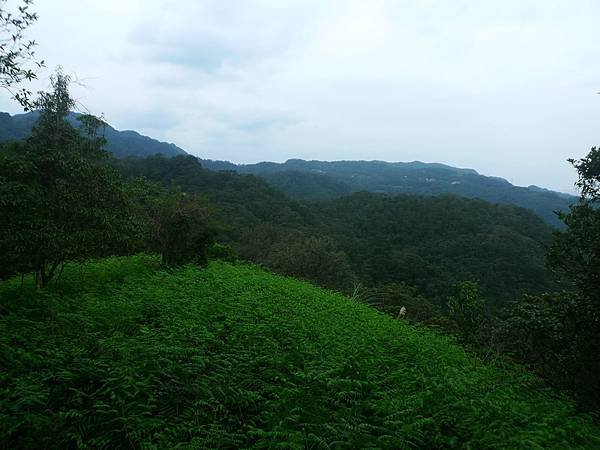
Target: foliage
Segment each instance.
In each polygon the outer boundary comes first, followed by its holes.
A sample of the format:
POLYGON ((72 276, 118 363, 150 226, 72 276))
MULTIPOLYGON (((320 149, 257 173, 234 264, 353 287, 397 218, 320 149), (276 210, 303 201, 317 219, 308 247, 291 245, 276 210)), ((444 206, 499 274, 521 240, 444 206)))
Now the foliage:
POLYGON ((212 211, 206 202, 199 196, 178 191, 172 191, 159 195, 150 206, 148 211, 149 233, 149 249, 161 255, 162 263, 168 266, 181 265, 190 263, 205 264, 208 259, 208 250, 213 243, 218 232, 218 227, 214 221, 212 211))
POLYGON ((23 81, 30 81, 37 78, 34 68, 38 69, 44 66, 44 61, 35 61, 35 48, 37 44, 34 40, 26 40, 24 34, 31 25, 38 20, 38 14, 30 10, 34 0, 20 0, 17 7, 12 11, 7 8, 7 0, 0 0, 0 86, 8 90, 21 105, 27 110, 32 108, 31 100, 31 92, 24 88, 16 91, 13 88, 23 81))
POLYGON ((332 236, 349 256, 353 269, 361 281, 368 286, 392 283, 404 283, 418 288, 419 293, 440 306, 444 305, 453 285, 463 280, 478 280, 483 294, 493 309, 523 293, 540 293, 554 286, 551 277, 544 264, 544 246, 551 238, 551 230, 537 217, 524 209, 503 205, 493 205, 480 201, 451 196, 425 197, 408 195, 386 196, 362 192, 327 203, 314 205, 312 209, 320 222, 321 228, 320 234, 332 236))
POLYGON ((347 293, 352 288, 355 278, 346 254, 338 250, 335 244, 331 239, 308 236, 304 236, 295 233, 286 236, 271 247, 270 251, 264 259, 264 263, 273 270, 282 274, 312 281, 321 286, 347 293))
POLYGON ((597 337, 600 326, 600 316, 597 309, 584 297, 572 292, 563 292, 536 296, 527 296, 511 304, 506 316, 495 329, 495 341, 498 349, 530 367, 555 387, 568 390, 576 396, 580 405, 587 409, 597 409, 600 404, 600 342, 597 337))
POLYGON ((217 242, 215 242, 208 248, 207 255, 210 260, 218 260, 226 262, 235 263, 237 260, 237 256, 234 249, 230 245, 217 242))
POLYGON ((59 71, 52 80, 53 92, 41 94, 37 104, 41 109, 41 114, 31 136, 25 142, 6 145, 0 156, 0 268, 0 276, 35 271, 39 287, 43 287, 57 275, 65 262, 100 257, 112 254, 121 254, 128 251, 128 236, 134 229, 124 186, 115 170, 99 163, 107 156, 102 149, 103 139, 95 133, 100 120, 89 116, 82 117, 82 127, 85 137, 64 119, 73 103, 68 91, 68 78, 59 71))
POLYGON ((592 201, 600 201, 600 148, 593 147, 586 157, 579 160, 569 159, 569 162, 573 164, 578 173, 579 178, 576 184, 580 189, 582 199, 592 201))
POLYGON ((288 227, 295 228, 302 227, 307 218, 307 211, 295 202, 291 201, 257 177, 232 173, 216 173, 202 168, 197 158, 190 156, 176 156, 168 159, 159 154, 145 159, 130 158, 111 162, 127 179, 146 178, 168 188, 179 189, 185 192, 207 196, 208 200, 218 208, 215 212, 218 222, 229 225, 228 237, 237 242, 248 228, 265 223, 272 223, 279 227, 288 227))
POLYGON ((451 324, 444 315, 441 309, 419 294, 417 288, 401 283, 390 283, 367 289, 357 289, 357 298, 386 313, 395 318, 400 318, 402 307, 405 312, 401 317, 409 322, 443 328, 446 331, 455 331, 455 325, 451 324))
POLYGON ((359 191, 365 191, 390 194, 437 195, 452 194, 469 198, 476 198, 494 203, 511 204, 532 210, 548 224, 555 227, 562 227, 562 222, 556 217, 555 210, 567 211, 570 204, 575 203, 576 197, 551 191, 534 186, 524 187, 515 186, 501 178, 484 176, 471 169, 463 169, 436 163, 367 161, 306 161, 298 159, 292 159, 282 163, 263 162, 255 164, 237 165, 221 161, 202 160, 203 166, 215 170, 233 170, 243 173, 249 173, 263 177, 271 184, 294 199, 310 201, 335 199, 359 191))
POLYGON ((0 284, 0 393, 0 435, 6 448, 395 448, 599 448, 600 430, 588 417, 577 415, 569 401, 559 399, 536 379, 519 369, 486 366, 444 337, 388 317, 363 304, 292 279, 274 276, 250 266, 213 263, 204 269, 192 266, 162 272, 157 258, 139 257, 106 260, 98 263, 68 266, 60 283, 40 292, 16 279, 0 284))
POLYGON ((343 196, 349 195, 357 190, 352 188, 348 185, 329 176, 318 173, 310 173, 299 171, 285 171, 283 172, 275 172, 259 173, 255 174, 263 178, 270 184, 291 198, 308 202, 325 201, 330 201, 343 196))
POLYGON ((449 296, 447 304, 449 312, 449 317, 456 322, 460 334, 464 342, 477 348, 481 348, 486 342, 486 335, 489 328, 484 314, 485 300, 481 297, 477 283, 469 281, 464 281, 453 286, 453 294, 449 296))
POLYGON ((555 233, 553 244, 548 255, 548 262, 551 268, 563 275, 584 295, 595 304, 600 312, 600 165, 600 149, 592 148, 587 156, 579 160, 570 160, 576 169, 579 177, 577 184, 581 191, 581 195, 579 203, 573 206, 568 214, 559 215, 566 225, 566 230, 555 233))
POLYGON ((598 309, 600 309, 600 210, 590 202, 581 202, 571 207, 570 213, 562 215, 563 220, 567 227, 564 231, 555 233, 553 241, 547 256, 547 260, 550 267, 574 286, 578 290, 596 303, 598 309))
MULTIPOLYGON (((455 197, 386 196, 377 194, 359 193, 323 204, 302 204, 289 199, 257 177, 229 172, 214 172, 203 168, 196 158, 180 156, 169 158, 155 156, 145 159, 127 159, 113 162, 125 177, 131 179, 142 176, 166 186, 179 188, 186 192, 203 194, 215 207, 215 218, 228 227, 224 232, 224 240, 231 244, 241 259, 250 260, 280 271, 284 263, 276 255, 285 253, 285 248, 295 235, 299 239, 327 239, 343 261, 350 260, 350 271, 363 286, 370 288, 389 283, 403 283, 416 287, 419 294, 440 306, 444 305, 452 284, 467 279, 478 279, 483 295, 494 306, 510 301, 524 293, 540 293, 553 287, 552 279, 544 264, 544 246, 550 238, 551 229, 532 213, 520 208, 455 197)), ((352 289, 347 270, 338 270, 335 265, 329 265, 333 272, 306 279, 319 283, 325 278, 329 287, 352 289)))
POLYGON ((514 354, 517 359, 531 366, 556 386, 574 392, 582 405, 597 410, 600 405, 600 365, 597 358, 600 353, 600 234, 600 151, 593 147, 587 156, 579 160, 570 160, 578 172, 579 178, 577 185, 581 191, 580 201, 570 208, 570 212, 558 214, 566 226, 564 231, 554 233, 554 238, 547 256, 548 265, 558 274, 569 291, 565 293, 535 297, 526 297, 509 309, 507 318, 497 332, 499 346, 514 354))

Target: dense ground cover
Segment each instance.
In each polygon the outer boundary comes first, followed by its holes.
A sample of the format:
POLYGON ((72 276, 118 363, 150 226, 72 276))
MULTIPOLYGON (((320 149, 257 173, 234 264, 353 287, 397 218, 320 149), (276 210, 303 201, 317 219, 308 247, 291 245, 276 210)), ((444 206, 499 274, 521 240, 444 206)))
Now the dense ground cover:
POLYGON ((492 367, 468 355, 447 338, 388 317, 363 304, 292 279, 275 276, 251 266, 211 263, 207 268, 189 267, 168 271, 160 270, 154 257, 118 258, 67 268, 58 284, 39 292, 17 280, 0 283, 0 437, 5 448, 212 448, 216 447, 299 448, 431 448, 450 447, 481 448, 599 448, 600 429, 522 370, 492 367))

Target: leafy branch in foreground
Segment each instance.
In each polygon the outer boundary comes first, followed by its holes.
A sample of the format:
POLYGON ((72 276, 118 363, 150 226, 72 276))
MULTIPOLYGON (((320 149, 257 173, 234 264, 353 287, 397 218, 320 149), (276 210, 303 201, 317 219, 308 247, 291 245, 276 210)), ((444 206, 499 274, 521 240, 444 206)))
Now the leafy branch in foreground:
POLYGON ((25 39, 25 32, 39 17, 37 13, 30 10, 34 0, 22 0, 14 11, 7 9, 6 0, 0 0, 0 86, 9 91, 18 102, 27 110, 31 110, 33 106, 31 99, 32 93, 25 88, 13 89, 23 81, 31 81, 37 78, 36 70, 44 67, 44 60, 37 61, 35 50, 37 41, 25 39))

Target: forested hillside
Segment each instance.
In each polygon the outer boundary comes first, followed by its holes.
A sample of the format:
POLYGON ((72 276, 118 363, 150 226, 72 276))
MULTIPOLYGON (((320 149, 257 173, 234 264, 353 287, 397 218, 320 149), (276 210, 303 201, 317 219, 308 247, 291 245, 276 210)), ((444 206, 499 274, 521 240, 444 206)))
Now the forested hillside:
POLYGON ((243 258, 262 263, 275 270, 308 279, 325 286, 348 292, 358 283, 367 286, 375 286, 385 283, 404 283, 417 287, 420 293, 440 305, 444 304, 453 284, 465 280, 478 281, 490 305, 499 305, 524 293, 542 292, 552 286, 551 278, 544 266, 544 247, 552 230, 526 209, 451 196, 436 197, 358 193, 329 203, 317 204, 301 204, 287 198, 258 177, 230 172, 216 172, 204 169, 194 157, 156 158, 119 160, 113 162, 127 178, 141 176, 194 193, 202 193, 214 204, 220 221, 229 225, 225 235, 243 258))
POLYGON ((392 194, 406 193, 424 195, 454 194, 470 198, 477 198, 495 203, 511 204, 530 209, 535 212, 549 224, 556 227, 563 226, 554 211, 567 211, 569 205, 576 201, 575 197, 565 194, 542 189, 535 186, 525 187, 515 186, 501 178, 484 176, 471 169, 462 169, 435 163, 429 164, 420 162, 404 163, 391 163, 380 161, 308 161, 293 159, 281 164, 273 163, 263 163, 244 165, 238 165, 220 161, 201 160, 204 166, 214 170, 233 170, 243 173, 250 173, 261 176, 293 198, 312 201, 319 200, 329 200, 352 192, 364 190, 372 192, 392 194))
POLYGON ((357 273, 370 285, 403 282, 417 287, 424 296, 442 305, 449 294, 449 287, 462 280, 476 280, 491 304, 500 304, 512 300, 525 292, 542 292, 552 287, 551 277, 544 265, 545 246, 550 239, 550 228, 539 218, 525 209, 507 205, 500 205, 448 195, 432 197, 409 195, 390 196, 367 193, 359 193, 331 202, 315 205, 313 209, 319 218, 324 229, 340 243, 340 248, 347 252, 357 273))
POLYGON ((231 172, 216 172, 204 169, 194 156, 178 156, 171 159, 157 155, 143 159, 131 158, 110 161, 124 177, 131 180, 141 176, 169 187, 178 187, 187 192, 203 195, 210 199, 217 208, 216 213, 219 219, 227 227, 227 235, 230 239, 237 240, 250 228, 265 223, 284 228, 299 229, 311 223, 311 216, 307 208, 299 203, 290 199, 260 178, 252 175, 242 175, 231 172))

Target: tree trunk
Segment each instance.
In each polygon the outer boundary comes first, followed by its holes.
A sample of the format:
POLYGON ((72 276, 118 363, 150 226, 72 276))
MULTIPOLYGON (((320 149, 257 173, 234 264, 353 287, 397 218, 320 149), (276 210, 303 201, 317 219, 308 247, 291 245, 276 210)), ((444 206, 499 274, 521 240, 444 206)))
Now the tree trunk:
POLYGON ((42 264, 37 267, 35 274, 36 285, 38 290, 43 288, 46 287, 47 283, 47 277, 45 272, 45 268, 43 264, 42 264))

